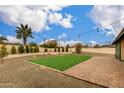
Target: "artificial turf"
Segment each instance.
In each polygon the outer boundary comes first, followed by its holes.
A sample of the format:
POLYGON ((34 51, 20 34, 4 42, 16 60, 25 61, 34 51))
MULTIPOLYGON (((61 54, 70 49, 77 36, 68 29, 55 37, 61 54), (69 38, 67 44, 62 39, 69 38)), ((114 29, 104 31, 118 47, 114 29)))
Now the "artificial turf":
POLYGON ((36 59, 30 60, 33 64, 34 63, 46 66, 52 68, 62 71, 63 71, 77 64, 87 60, 90 58, 91 58, 91 56, 85 55, 62 55, 60 56, 54 56, 43 58, 36 59))

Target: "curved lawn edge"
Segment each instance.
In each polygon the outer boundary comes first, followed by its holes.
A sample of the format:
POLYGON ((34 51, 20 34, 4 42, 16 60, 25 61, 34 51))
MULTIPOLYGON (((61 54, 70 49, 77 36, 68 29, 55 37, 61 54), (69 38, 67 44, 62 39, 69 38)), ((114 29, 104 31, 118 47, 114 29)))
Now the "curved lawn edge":
POLYGON ((41 58, 30 60, 29 61, 33 63, 45 66, 55 69, 61 71, 63 71, 70 68, 71 67, 85 61, 91 58, 91 56, 87 55, 62 55, 60 56, 55 56, 43 58, 41 58))

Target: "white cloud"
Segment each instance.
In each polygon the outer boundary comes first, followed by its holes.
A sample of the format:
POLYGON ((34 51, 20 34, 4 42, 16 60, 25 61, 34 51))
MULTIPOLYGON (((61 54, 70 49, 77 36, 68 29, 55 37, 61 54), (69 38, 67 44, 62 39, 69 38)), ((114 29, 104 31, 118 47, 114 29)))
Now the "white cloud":
POLYGON ((65 38, 67 37, 67 34, 66 33, 62 33, 62 37, 65 38))
POLYGON ((55 12, 60 11, 64 8, 68 7, 70 5, 46 5, 48 6, 44 5, 40 6, 42 5, 33 5, 29 6, 31 5, 27 6, 30 8, 37 9, 42 9, 40 10, 44 9, 43 10, 48 12, 51 11, 57 11, 55 12))
POLYGON ((71 22, 73 17, 72 15, 66 14, 67 17, 60 21, 60 25, 61 25, 65 28, 72 28, 73 26, 71 22))
POLYGON ((65 17, 63 17, 61 13, 58 13, 57 12, 49 14, 49 20, 50 24, 54 24, 59 25, 65 28, 72 28, 73 26, 71 22, 72 22, 73 16, 69 14, 65 14, 65 17))
POLYGON ((124 18, 124 6, 119 6, 121 5, 115 6, 106 6, 100 5, 102 6, 94 6, 90 13, 89 14, 90 17, 95 24, 96 22, 96 26, 100 27, 104 27, 105 26, 107 27, 101 29, 104 30, 107 35, 112 35, 116 36, 119 31, 124 27, 123 24, 124 24, 124 20, 117 23, 113 25, 109 26, 106 26, 107 25, 112 23, 120 19, 124 18))
POLYGON ((69 6, 67 5, 63 5, 59 6, 61 5, 52 6, 54 5, 50 5, 43 8, 48 11, 49 10, 56 11, 60 11, 64 8, 69 6))
POLYGON ((22 43, 22 41, 13 36, 7 35, 6 37, 8 41, 4 41, 6 42, 13 43, 22 43))
POLYGON ((67 36, 67 34, 65 33, 63 33, 57 37, 60 39, 65 39, 67 36))
POLYGON ((39 32, 40 31, 47 30, 51 29, 49 28, 49 24, 48 21, 52 22, 54 24, 59 23, 59 25, 64 27, 66 28, 70 28, 72 24, 67 22, 71 22, 72 17, 69 17, 69 15, 65 18, 63 17, 61 13, 57 13, 55 12, 59 12, 64 8, 69 6, 13 6, 15 5, 11 6, 7 5, 9 6, 0 6, 0 20, 1 18, 3 22, 4 21, 7 24, 16 26, 17 25, 22 24, 20 23, 25 24, 27 24, 32 27, 33 31, 39 32), (48 15, 51 15, 51 11, 54 14, 53 17, 52 17, 49 19, 48 15), (66 19, 67 21, 60 24, 61 21, 66 19), (64 25, 62 24, 66 23, 67 27, 64 25), (52 20, 53 18, 54 20, 54 21, 52 20))
POLYGON ((60 35, 57 37, 60 39, 62 39, 62 36, 60 35))
POLYGON ((51 24, 59 24, 63 17, 62 14, 58 13, 54 12, 56 13, 53 13, 49 14, 49 20, 51 24))
POLYGON ((110 31, 106 32, 106 34, 107 36, 112 35, 116 35, 117 33, 116 32, 112 30, 113 31, 110 31))
POLYGON ((94 46, 98 43, 96 41, 93 40, 89 41, 89 42, 91 46, 94 46))

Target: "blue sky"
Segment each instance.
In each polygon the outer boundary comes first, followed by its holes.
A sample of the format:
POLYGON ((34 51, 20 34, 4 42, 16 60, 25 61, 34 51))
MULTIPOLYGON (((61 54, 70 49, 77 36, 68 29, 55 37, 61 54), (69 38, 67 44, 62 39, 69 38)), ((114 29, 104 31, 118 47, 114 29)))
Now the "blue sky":
MULTIPOLYGON (((61 9, 57 11, 50 11, 52 14, 52 12, 57 13, 61 13, 59 14, 63 15, 63 18, 66 17, 66 14, 73 16, 70 20, 69 22, 71 23, 72 27, 64 27, 61 25, 56 24, 52 24, 52 23, 48 25, 48 28, 50 29, 42 29, 39 31, 35 31, 35 29, 33 29, 33 34, 35 38, 33 39, 28 40, 31 41, 36 41, 34 42, 39 43, 43 41, 43 34, 45 34, 47 39, 58 39, 59 36, 62 36, 62 34, 65 34, 65 37, 61 37, 65 40, 70 41, 80 41, 86 43, 90 43, 92 41, 99 43, 102 43, 112 41, 113 37, 113 35, 106 35, 105 30, 107 31, 105 28, 104 31, 99 32, 95 31, 92 31, 96 25, 101 25, 100 22, 98 23, 97 24, 91 16, 93 16, 90 13, 96 10, 93 10, 94 6, 84 5, 74 5, 72 6, 68 6, 61 9), (90 31, 92 32, 87 34, 82 34, 80 38, 77 36, 81 33, 89 32, 90 31), (71 38, 68 38, 69 37, 71 38)), ((7 20, 6 16, 4 20, 3 15, 5 16, 8 13, 3 13, 2 8, 0 10, 0 35, 6 36, 10 36, 15 37, 15 34, 16 26, 14 22, 12 24, 10 19, 9 21, 7 20)), ((1 7, 3 7, 4 6, 0 6, 1 7)), ((43 20, 38 20, 41 21, 43 20)), ((11 14, 10 16, 12 16, 11 14)))

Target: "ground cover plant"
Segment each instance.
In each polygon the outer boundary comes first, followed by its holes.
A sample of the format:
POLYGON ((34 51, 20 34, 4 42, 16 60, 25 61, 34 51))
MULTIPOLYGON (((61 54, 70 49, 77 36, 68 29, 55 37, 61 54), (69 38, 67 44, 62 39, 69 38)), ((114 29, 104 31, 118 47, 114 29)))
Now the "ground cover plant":
POLYGON ((89 59, 90 57, 91 59, 91 56, 85 55, 62 55, 58 56, 54 56, 43 58, 36 59, 30 60, 33 64, 34 63, 42 65, 53 68, 58 70, 63 71, 81 62, 83 62, 89 59))

